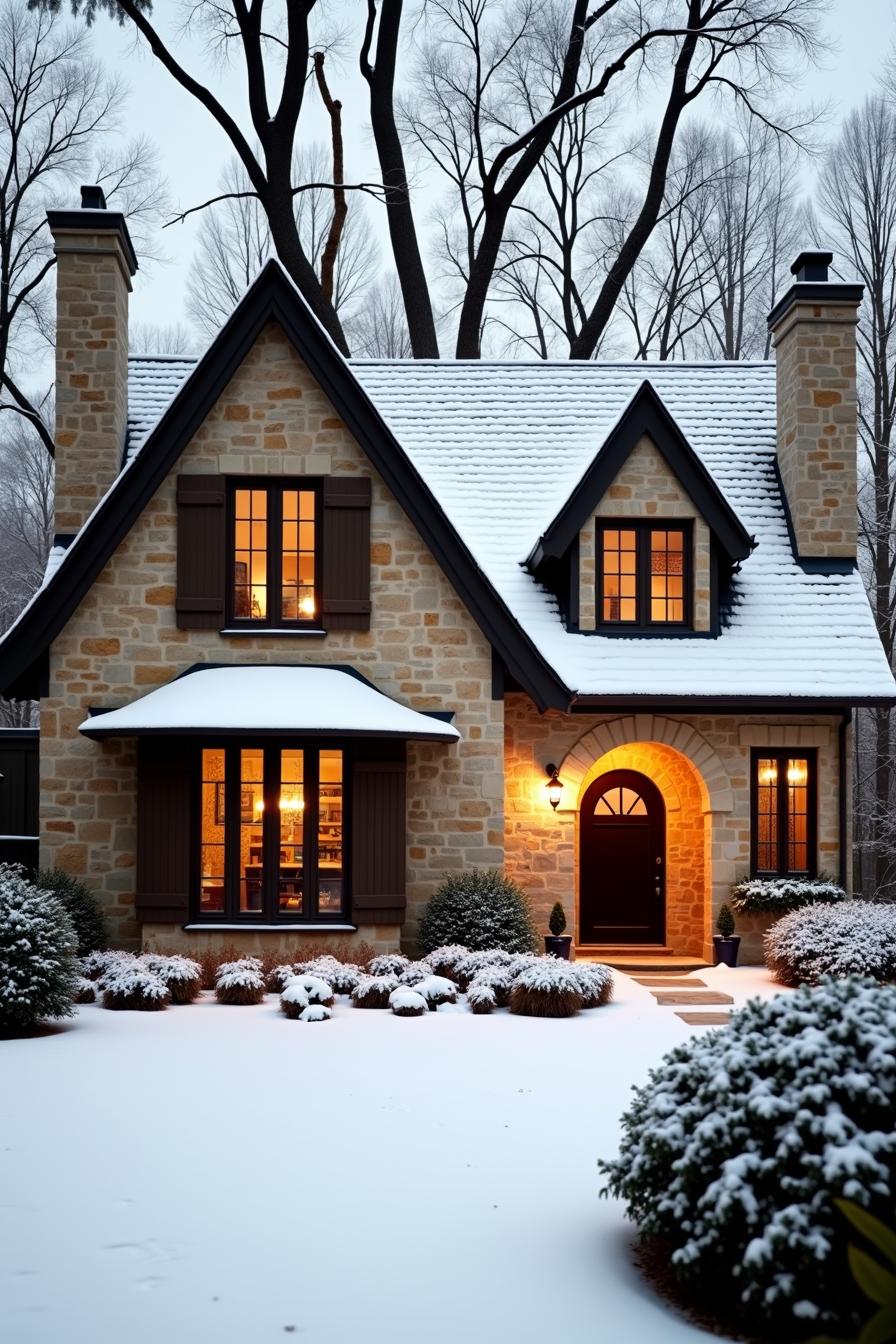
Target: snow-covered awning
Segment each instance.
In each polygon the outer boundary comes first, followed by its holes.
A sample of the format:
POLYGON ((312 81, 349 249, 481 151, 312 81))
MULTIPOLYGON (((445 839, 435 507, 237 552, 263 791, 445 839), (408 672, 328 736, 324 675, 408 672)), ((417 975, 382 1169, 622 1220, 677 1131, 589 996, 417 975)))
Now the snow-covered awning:
POLYGON ((167 735, 299 734, 304 736, 400 738, 410 740, 453 742, 461 738, 457 729, 440 717, 415 711, 386 696, 352 669, 340 667, 262 665, 198 666, 124 707, 90 716, 78 729, 88 737, 167 735))

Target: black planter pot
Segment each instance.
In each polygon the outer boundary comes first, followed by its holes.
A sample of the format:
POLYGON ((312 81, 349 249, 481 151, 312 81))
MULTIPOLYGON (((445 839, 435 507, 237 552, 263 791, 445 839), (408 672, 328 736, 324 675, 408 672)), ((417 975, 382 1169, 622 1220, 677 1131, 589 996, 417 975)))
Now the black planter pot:
POLYGON ((570 952, 572 939, 571 935, 547 935, 545 938, 545 953, 565 960, 570 960, 570 952))
POLYGON ((714 958, 714 965, 722 964, 732 968, 736 967, 737 963, 740 941, 740 936, 736 935, 726 938, 716 934, 713 938, 714 958))

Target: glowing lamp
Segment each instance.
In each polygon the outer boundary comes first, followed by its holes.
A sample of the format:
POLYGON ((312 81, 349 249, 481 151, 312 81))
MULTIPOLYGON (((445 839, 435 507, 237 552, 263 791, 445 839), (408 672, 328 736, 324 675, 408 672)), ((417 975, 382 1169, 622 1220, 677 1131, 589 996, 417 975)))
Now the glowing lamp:
POLYGON ((548 782, 546 786, 548 797, 552 809, 556 810, 561 799, 563 785, 558 776, 558 772, 557 767, 553 764, 548 764, 546 770, 549 776, 548 782))
POLYGON ((302 615, 309 617, 315 616, 315 605, 314 598, 310 596, 306 596, 300 600, 299 607, 302 615))
POLYGON ((787 776, 788 784, 792 786, 804 786, 807 782, 808 773, 806 760, 796 759, 788 761, 787 776))
POLYGON ((279 805, 281 811, 300 811, 304 809, 304 799, 297 795, 289 795, 281 798, 279 805))
POLYGON ((760 764, 758 772, 758 781, 761 786, 770 786, 776 784, 778 775, 777 767, 777 763, 773 761, 768 761, 760 764))

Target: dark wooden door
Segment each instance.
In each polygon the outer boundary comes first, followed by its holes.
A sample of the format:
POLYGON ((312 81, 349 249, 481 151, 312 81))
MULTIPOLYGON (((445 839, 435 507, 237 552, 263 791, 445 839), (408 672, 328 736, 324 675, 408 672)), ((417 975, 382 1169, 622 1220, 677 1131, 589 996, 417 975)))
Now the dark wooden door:
POLYGON ((631 770, 614 770, 600 777, 586 791, 580 811, 580 892, 579 943, 663 943, 665 939, 665 807, 659 790, 646 776, 631 770))

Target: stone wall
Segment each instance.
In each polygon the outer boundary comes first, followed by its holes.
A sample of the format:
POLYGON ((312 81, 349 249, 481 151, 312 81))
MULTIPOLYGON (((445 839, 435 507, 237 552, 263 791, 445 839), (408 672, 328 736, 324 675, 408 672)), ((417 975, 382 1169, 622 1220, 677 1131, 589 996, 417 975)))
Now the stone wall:
POLYGON ((594 630, 598 621, 597 580, 597 519, 671 520, 692 520, 693 628, 699 631, 709 630, 711 625, 710 536, 709 529, 686 492, 651 439, 645 435, 639 441, 605 493, 594 514, 581 529, 579 540, 579 629, 594 630))
MULTIPOLYGON (((87 876, 106 901, 116 943, 133 944, 140 934, 133 913, 135 849, 135 761, 132 741, 89 742, 76 731, 91 707, 114 708, 165 682, 195 662, 351 663, 382 691, 418 710, 451 709, 463 740, 457 745, 411 743, 408 752, 408 920, 404 935, 413 940, 420 909, 446 872, 503 863, 503 703, 491 698, 491 649, 415 531, 277 327, 263 334, 164 484, 109 562, 51 650, 49 694, 41 715, 41 861, 87 876), (217 472, 229 474, 311 475, 364 473, 372 478, 371 547, 371 630, 339 631, 324 637, 222 637, 215 631, 179 631, 175 622, 176 474, 217 472)), ((397 942, 398 930, 361 932, 378 945, 397 942)))
POLYGON ((773 332, 776 360, 778 444, 778 459, 799 553, 806 557, 855 557, 856 551, 857 425, 855 303, 811 303, 797 300, 782 314, 773 332))
MULTIPOLYGON (((665 796, 668 823, 667 940, 680 953, 709 956, 717 911, 728 898, 730 885, 750 871, 750 753, 752 746, 815 747, 818 751, 818 865, 836 876, 839 868, 838 723, 837 717, 692 715, 570 716, 551 711, 540 717, 525 695, 511 695, 505 701, 506 869, 530 894, 539 924, 545 924, 552 903, 559 898, 566 908, 570 932, 576 937, 578 888, 578 805, 587 786, 604 771, 624 764, 651 774, 665 796), (556 814, 547 802, 545 765, 557 763, 565 790, 556 814), (699 833, 703 829, 701 872, 699 833)), ((744 961, 761 961, 761 936, 768 920, 740 919, 744 961)))

